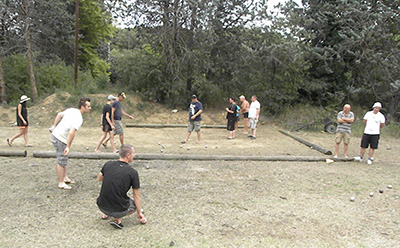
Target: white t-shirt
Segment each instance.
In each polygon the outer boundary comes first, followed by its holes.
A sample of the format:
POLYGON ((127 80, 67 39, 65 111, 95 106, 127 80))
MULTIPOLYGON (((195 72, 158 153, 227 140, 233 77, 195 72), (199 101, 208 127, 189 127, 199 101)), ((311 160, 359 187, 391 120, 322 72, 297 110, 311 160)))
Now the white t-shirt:
POLYGON ((59 123, 54 129, 52 133, 57 139, 66 144, 67 144, 67 138, 70 131, 73 128, 77 130, 80 128, 83 122, 82 114, 81 113, 78 109, 74 108, 69 108, 63 112, 64 116, 63 117, 59 123))
POLYGON ((366 124, 364 132, 366 134, 375 135, 380 134, 380 125, 383 123, 385 123, 385 118, 383 114, 379 112, 376 114, 373 113, 373 111, 370 111, 366 113, 363 119, 367 121, 366 124))
POLYGON ((257 110, 260 109, 260 103, 256 100, 253 102, 251 102, 249 110, 249 116, 247 117, 251 118, 255 118, 257 114, 257 110))

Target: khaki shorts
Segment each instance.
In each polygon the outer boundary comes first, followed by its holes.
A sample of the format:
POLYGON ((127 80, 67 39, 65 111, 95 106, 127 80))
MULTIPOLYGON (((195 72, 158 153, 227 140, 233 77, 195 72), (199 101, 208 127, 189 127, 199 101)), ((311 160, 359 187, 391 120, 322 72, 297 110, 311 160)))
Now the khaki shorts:
POLYGON ((256 129, 257 124, 258 120, 259 119, 255 120, 255 118, 249 118, 249 128, 252 129, 256 129))
POLYGON ((188 132, 193 132, 193 130, 197 132, 199 132, 201 128, 201 122, 199 121, 189 121, 187 128, 188 132))
POLYGON ((114 120, 115 127, 114 131, 114 135, 119 135, 124 134, 124 132, 122 122, 121 120, 114 120))
POLYGON ((338 132, 339 133, 336 133, 335 141, 338 145, 339 144, 342 142, 343 139, 345 145, 350 143, 350 134, 346 133, 344 133, 338 132))

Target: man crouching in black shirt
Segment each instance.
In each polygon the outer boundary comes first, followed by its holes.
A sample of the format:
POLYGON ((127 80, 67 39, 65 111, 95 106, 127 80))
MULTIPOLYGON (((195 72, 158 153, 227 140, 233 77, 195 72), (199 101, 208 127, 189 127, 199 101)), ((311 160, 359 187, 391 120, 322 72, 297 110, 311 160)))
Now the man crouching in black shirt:
POLYGON ((99 208, 104 214, 101 219, 105 220, 112 216, 115 221, 109 223, 114 227, 120 229, 124 228, 121 222, 122 217, 129 215, 136 211, 137 213, 137 217, 140 223, 145 224, 147 221, 141 210, 141 200, 139 191, 140 185, 138 172, 128 164, 133 161, 135 154, 134 148, 130 145, 122 145, 119 152, 120 157, 118 161, 110 161, 105 164, 97 177, 98 181, 102 181, 102 185, 99 197, 97 199, 97 204, 99 208), (133 200, 127 194, 127 193, 132 186, 133 192, 133 200))

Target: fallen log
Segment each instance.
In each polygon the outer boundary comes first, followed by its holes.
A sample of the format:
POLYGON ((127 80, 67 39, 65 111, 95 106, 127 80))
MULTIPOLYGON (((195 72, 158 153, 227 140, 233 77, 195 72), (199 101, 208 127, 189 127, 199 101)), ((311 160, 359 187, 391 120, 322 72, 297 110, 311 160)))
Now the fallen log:
POLYGON ((316 144, 314 144, 310 142, 293 135, 288 133, 288 132, 281 130, 278 131, 285 135, 286 135, 304 144, 309 147, 318 151, 326 155, 332 155, 332 153, 331 151, 324 148, 316 144))
MULTIPOLYGON (((145 153, 141 154, 136 154, 135 160, 182 160, 211 161, 219 160, 232 161, 292 161, 311 162, 315 162, 326 161, 326 157, 302 156, 246 156, 224 155, 202 155, 180 154, 158 154, 145 153)), ((72 152, 69 154, 69 158, 86 159, 117 159, 119 158, 118 154, 112 153, 105 153, 83 152, 72 152)), ((56 156, 54 151, 33 151, 33 157, 40 158, 55 158, 56 156)), ((334 161, 353 161, 353 158, 339 158, 334 161)))
POLYGON ((21 157, 25 157, 27 156, 27 152, 26 150, 24 151, 0 151, 0 156, 4 156, 8 157, 13 156, 21 157))
MULTIPOLYGON (((187 126, 187 124, 126 124, 126 127, 143 128, 186 128, 187 126)), ((202 126, 201 124, 201 128, 211 128, 220 129, 224 129, 228 126, 224 125, 207 125, 203 124, 202 126)), ((239 128, 243 128, 244 127, 243 125, 239 125, 239 128)))

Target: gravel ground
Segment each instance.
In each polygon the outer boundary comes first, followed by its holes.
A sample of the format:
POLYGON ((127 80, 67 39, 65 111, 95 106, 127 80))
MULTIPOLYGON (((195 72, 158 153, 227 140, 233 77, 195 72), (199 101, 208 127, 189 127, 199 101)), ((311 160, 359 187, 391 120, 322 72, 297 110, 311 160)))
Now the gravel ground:
MULTIPOLYGON (((101 214, 95 203, 101 185, 95 178, 106 160, 94 160, 74 159, 69 160, 68 175, 77 182, 71 191, 58 190, 55 169, 55 159, 32 158, 32 150, 52 150, 47 129, 32 127, 29 134, 30 140, 34 147, 28 149, 29 157, 23 158, 0 157, 0 211, 2 215, 0 247, 241 247, 398 247, 400 228, 400 197, 399 156, 400 142, 396 139, 383 137, 373 166, 355 162, 337 162, 330 164, 319 162, 189 161, 133 161, 132 166, 140 172, 142 203, 148 223, 141 226, 135 216, 123 218, 124 230, 116 230, 100 218, 101 214), (352 203, 349 197, 356 197, 352 203)), ((134 145, 137 153, 160 153, 158 142, 165 145, 164 154, 180 153, 224 155, 262 155, 325 156, 278 132, 275 126, 260 126, 258 139, 251 141, 242 133, 234 140, 226 140, 227 132, 223 130, 202 130, 202 144, 196 145, 194 136, 180 149, 180 142, 185 136, 185 129, 126 129, 126 142, 134 145)), ((86 123, 78 133, 72 151, 92 151, 100 134, 99 128, 91 127, 86 123)), ((309 133, 301 132, 296 135, 332 150, 334 136, 323 133, 309 133)), ((17 132, 17 128, 2 127, 0 150, 24 150, 22 138, 16 139, 13 149, 7 146, 5 139, 17 132)), ((353 137, 349 152, 353 157, 358 153, 359 137, 353 137)))

